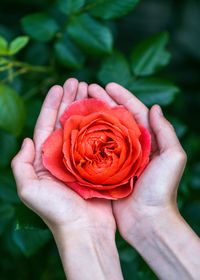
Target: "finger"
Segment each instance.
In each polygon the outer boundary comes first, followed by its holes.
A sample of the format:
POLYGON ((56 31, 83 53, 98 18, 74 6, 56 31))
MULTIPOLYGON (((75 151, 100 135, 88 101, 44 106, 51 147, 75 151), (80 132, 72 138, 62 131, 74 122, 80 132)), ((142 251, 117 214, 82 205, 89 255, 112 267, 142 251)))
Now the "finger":
POLYGON ((155 105, 151 108, 150 113, 150 124, 154 133, 155 134, 159 150, 161 153, 169 149, 174 148, 174 147, 179 148, 182 150, 182 147, 180 143, 173 127, 165 118, 159 105, 155 105))
POLYGON ((12 161, 11 165, 16 182, 17 184, 18 192, 19 194, 22 188, 22 187, 32 180, 38 179, 37 178, 37 176, 33 167, 33 163, 35 155, 35 149, 34 144, 32 140, 28 138, 27 137, 24 141, 21 149, 12 161))
POLYGON ((147 107, 138 99, 130 92, 128 90, 121 86, 116 83, 110 83, 106 86, 106 90, 110 97, 114 99, 117 103, 125 106, 134 116, 137 122, 138 123, 148 128, 149 128, 148 111, 149 111, 147 107))
POLYGON ((88 88, 88 92, 89 96, 95 98, 100 99, 104 101, 110 105, 111 106, 116 106, 117 104, 107 93, 102 87, 96 84, 90 84, 88 88))
POLYGON ((78 85, 78 80, 74 78, 69 78, 64 84, 63 88, 64 92, 63 96, 58 113, 56 123, 56 129, 57 129, 61 127, 59 121, 59 120, 61 116, 64 112, 67 107, 74 101, 76 96, 78 85))
POLYGON ((88 98, 88 87, 87 83, 83 82, 80 82, 78 86, 77 92, 75 100, 82 100, 88 98))
POLYGON ((55 126, 58 109, 59 108, 63 93, 63 88, 60 86, 56 85, 51 88, 48 93, 45 99, 40 112, 34 131, 34 135, 33 137, 35 145, 36 153, 34 166, 38 168, 39 170, 42 166, 41 159, 41 149, 42 145, 46 139, 52 132, 53 131, 55 126))

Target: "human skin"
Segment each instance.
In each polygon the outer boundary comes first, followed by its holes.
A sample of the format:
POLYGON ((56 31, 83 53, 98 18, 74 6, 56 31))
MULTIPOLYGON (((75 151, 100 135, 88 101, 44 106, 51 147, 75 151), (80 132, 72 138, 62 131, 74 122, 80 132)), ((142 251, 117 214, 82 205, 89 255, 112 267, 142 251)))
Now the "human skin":
POLYGON ((52 232, 56 242, 61 258, 67 279, 72 280, 84 279, 87 280, 94 279, 98 280, 109 279, 118 280, 123 279, 121 271, 119 259, 115 243, 115 238, 116 224, 113 215, 110 201, 101 199, 84 200, 77 194, 60 181, 53 177, 44 167, 42 163, 41 150, 41 146, 49 135, 56 129, 60 127, 59 119, 64 111, 73 101, 88 98, 88 86, 85 82, 78 83, 77 79, 67 79, 63 87, 57 85, 52 87, 46 97, 35 127, 33 141, 27 137, 23 143, 22 148, 12 161, 12 167, 17 185, 18 194, 20 198, 25 204, 42 218, 52 232))
POLYGON ((146 261, 159 278, 165 280, 171 279, 175 280, 181 279, 185 280, 194 279, 200 279, 200 240, 198 237, 183 219, 178 210, 176 199, 178 186, 184 170, 186 162, 186 155, 181 145, 171 124, 165 119, 159 106, 155 104, 150 110, 131 93, 116 83, 111 83, 106 86, 106 90, 95 84, 89 85, 89 97, 100 98, 112 106, 119 104, 124 105, 134 116, 138 124, 145 126, 151 132, 152 142, 152 153, 149 165, 146 168, 135 184, 133 193, 126 198, 113 202, 113 211, 117 224, 121 236, 137 250, 146 261))

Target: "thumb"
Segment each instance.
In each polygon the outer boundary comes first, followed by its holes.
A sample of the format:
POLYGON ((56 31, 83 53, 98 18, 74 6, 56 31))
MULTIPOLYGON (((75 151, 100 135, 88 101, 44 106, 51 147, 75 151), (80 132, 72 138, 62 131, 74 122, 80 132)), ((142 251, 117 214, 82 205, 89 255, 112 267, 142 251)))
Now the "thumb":
POLYGON ((26 185, 29 180, 37 179, 37 176, 33 167, 33 163, 35 156, 35 149, 33 141, 29 138, 24 139, 24 140, 21 148, 17 155, 12 159, 11 165, 13 172, 17 185, 18 189, 22 187, 22 185, 26 185))

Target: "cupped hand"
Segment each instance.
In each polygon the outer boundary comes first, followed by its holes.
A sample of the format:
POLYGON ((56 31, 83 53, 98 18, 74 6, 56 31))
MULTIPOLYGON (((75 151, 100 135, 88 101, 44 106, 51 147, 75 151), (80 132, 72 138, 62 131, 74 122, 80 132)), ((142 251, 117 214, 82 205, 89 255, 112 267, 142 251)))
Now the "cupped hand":
POLYGON ((132 194, 126 198, 113 202, 113 207, 114 213, 120 233, 126 239, 128 238, 128 234, 136 229, 141 222, 145 223, 149 220, 152 221, 157 218, 162 213, 166 214, 169 211, 177 211, 177 207, 176 198, 178 186, 184 170, 186 162, 186 155, 180 144, 173 127, 164 117, 160 108, 158 105, 154 105, 150 110, 130 92, 121 86, 115 83, 111 83, 106 86, 106 91, 96 83, 89 86, 89 96, 101 99, 113 106, 121 104, 126 107, 134 116, 138 124, 145 126, 150 131, 152 140, 152 151, 149 165, 146 168, 135 184, 132 194))
POLYGON ((52 231, 56 231, 58 227, 65 228, 69 231, 72 230, 100 231, 111 232, 114 236, 115 230, 115 224, 110 201, 98 199, 84 200, 77 194, 60 181, 53 177, 44 167, 42 161, 41 147, 47 137, 56 129, 60 128, 59 119, 64 111, 73 101, 83 99, 88 97, 88 85, 83 82, 78 83, 77 79, 67 79, 63 87, 57 85, 52 87, 47 94, 35 127, 33 141, 27 137, 23 143, 22 148, 12 161, 12 168, 16 180, 18 193, 20 198, 26 205, 40 216, 52 231))

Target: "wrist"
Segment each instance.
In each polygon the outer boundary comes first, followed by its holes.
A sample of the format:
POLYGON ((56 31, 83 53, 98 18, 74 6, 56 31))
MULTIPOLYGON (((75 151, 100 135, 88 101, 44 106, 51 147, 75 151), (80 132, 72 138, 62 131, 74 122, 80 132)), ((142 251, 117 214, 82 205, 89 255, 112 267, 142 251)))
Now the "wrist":
POLYGON ((84 228, 75 229, 61 228, 60 227, 53 230, 52 231, 60 254, 64 269, 68 279, 95 279, 116 279, 123 279, 121 273, 119 258, 115 242, 115 232, 84 228))

